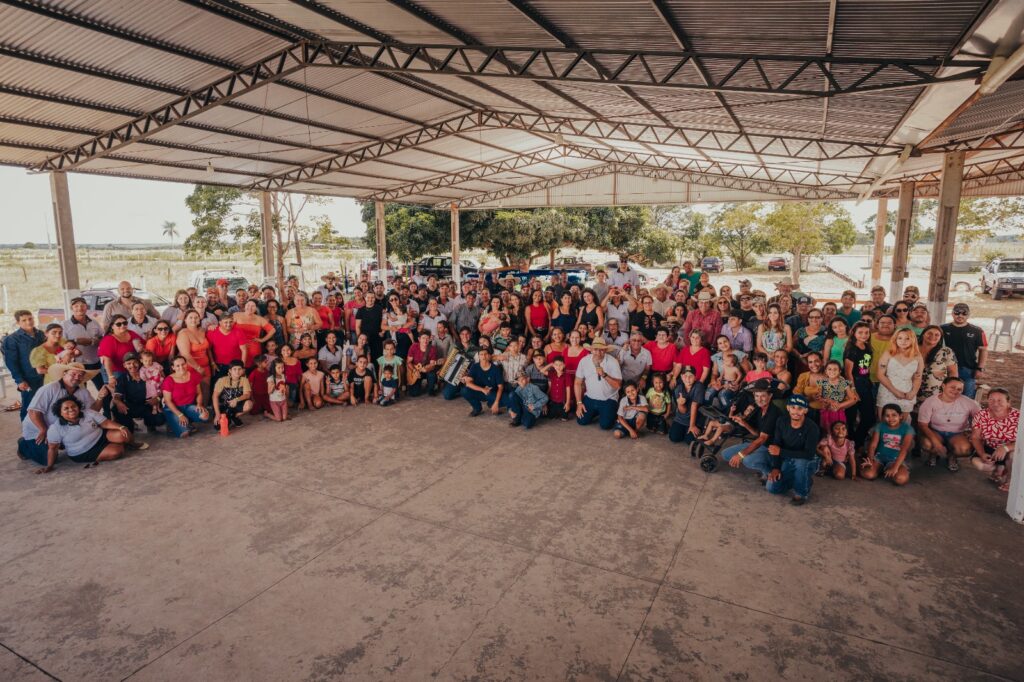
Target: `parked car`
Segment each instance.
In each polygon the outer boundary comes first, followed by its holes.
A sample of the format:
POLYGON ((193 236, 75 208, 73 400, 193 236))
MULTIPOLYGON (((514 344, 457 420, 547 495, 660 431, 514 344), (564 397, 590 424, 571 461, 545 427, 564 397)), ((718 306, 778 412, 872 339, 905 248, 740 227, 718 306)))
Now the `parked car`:
POLYGON ((709 257, 702 258, 701 267, 702 272, 708 272, 721 273, 725 269, 721 258, 717 257, 709 257))
POLYGON ((768 262, 768 271, 789 271, 789 260, 785 257, 773 257, 768 262))
MULTIPOLYGON (((433 256, 423 258, 414 264, 415 272, 425 278, 432 275, 441 279, 450 279, 452 276, 452 258, 449 256, 433 256)), ((474 276, 479 273, 479 266, 472 261, 464 259, 460 259, 460 272, 463 277, 474 276)))
POLYGON ((1024 292, 1024 259, 995 259, 983 268, 981 274, 981 288, 986 293, 991 293, 993 300, 999 300, 1005 295, 1016 292, 1024 292))
MULTIPOLYGON (((97 320, 101 318, 104 307, 118 296, 118 290, 115 286, 90 288, 82 291, 81 295, 85 300, 88 308, 87 315, 91 318, 97 320)), ((58 322, 65 319, 65 314, 63 308, 40 308, 37 313, 37 324, 42 327, 52 322, 58 322)), ((162 312, 172 303, 158 294, 140 289, 135 289, 134 296, 151 301, 158 312, 162 312)))
POLYGON ((553 267, 550 269, 557 270, 582 270, 589 273, 593 271, 593 265, 580 257, 574 256, 560 257, 555 259, 553 267))
POLYGON ((240 289, 248 288, 249 282, 247 278, 235 270, 198 270, 191 273, 188 280, 188 286, 196 288, 198 292, 205 293, 210 287, 215 287, 218 280, 225 279, 228 281, 228 291, 232 293, 240 289))

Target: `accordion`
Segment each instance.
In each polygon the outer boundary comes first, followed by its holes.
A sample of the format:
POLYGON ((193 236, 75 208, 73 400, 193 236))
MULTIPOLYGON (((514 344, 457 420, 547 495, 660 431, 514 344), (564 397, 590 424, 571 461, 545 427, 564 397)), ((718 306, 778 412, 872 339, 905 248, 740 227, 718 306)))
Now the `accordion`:
POLYGON ((452 347, 441 369, 440 374, 441 378, 447 383, 451 385, 459 385, 463 376, 466 374, 471 364, 471 360, 457 349, 452 347))

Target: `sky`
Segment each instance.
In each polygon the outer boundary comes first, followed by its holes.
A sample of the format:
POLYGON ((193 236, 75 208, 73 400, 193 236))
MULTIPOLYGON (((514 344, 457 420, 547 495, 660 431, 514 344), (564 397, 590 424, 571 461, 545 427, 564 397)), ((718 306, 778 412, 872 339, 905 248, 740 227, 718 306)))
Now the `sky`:
MULTIPOLYGON (((177 244, 192 232, 191 215, 184 201, 193 188, 190 184, 118 178, 83 174, 69 173, 69 183, 76 242, 82 244, 128 243, 132 244, 170 243, 162 234, 163 221, 176 222, 179 233, 177 244)), ((0 198, 3 202, 5 217, 0 230, 0 243, 47 243, 47 231, 53 240, 53 220, 48 176, 44 174, 33 175, 20 168, 0 167, 0 198)), ((323 213, 329 216, 337 233, 351 237, 365 234, 358 207, 354 199, 331 199, 327 206, 316 208, 315 214, 323 213)), ((875 201, 867 201, 857 205, 853 202, 845 202, 858 228, 867 218, 875 216, 875 201)), ((709 211, 711 206, 695 206, 696 210, 709 211)))

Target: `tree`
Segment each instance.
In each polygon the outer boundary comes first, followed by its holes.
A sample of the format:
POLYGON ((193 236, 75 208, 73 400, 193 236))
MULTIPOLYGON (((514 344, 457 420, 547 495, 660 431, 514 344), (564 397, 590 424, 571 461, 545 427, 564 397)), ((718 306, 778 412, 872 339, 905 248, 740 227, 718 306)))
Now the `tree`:
MULTIPOLYGON (((385 233, 388 251, 402 260, 412 260, 422 256, 450 251, 450 214, 446 211, 438 211, 424 207, 392 203, 387 203, 385 207, 385 233)), ((361 216, 366 226, 364 244, 371 249, 376 249, 376 230, 374 201, 362 203, 361 216)), ((460 235, 460 241, 464 245, 467 241, 460 235)))
POLYGON ((176 223, 172 221, 164 221, 162 228, 162 234, 170 239, 172 247, 174 243, 174 240, 179 234, 176 223))
POLYGON ((646 206, 593 207, 585 212, 587 227, 580 236, 579 246, 603 250, 627 256, 642 262, 657 262, 671 259, 679 249, 680 240, 666 228, 655 226, 652 222, 652 210, 646 206))
POLYGON ((840 246, 848 240, 852 222, 848 211, 839 204, 831 202, 812 203, 804 202, 779 202, 765 218, 768 240, 773 248, 790 253, 793 257, 791 275, 793 284, 798 284, 802 265, 802 258, 829 251, 830 247, 840 246), (834 235, 827 239, 828 234, 834 235))
POLYGON ((183 242, 186 252, 190 254, 208 254, 213 252, 230 250, 229 244, 224 240, 229 228, 228 222, 236 224, 241 220, 242 214, 238 212, 237 206, 244 198, 243 191, 234 188, 218 187, 202 185, 196 185, 193 192, 184 200, 193 215, 192 223, 196 230, 183 242))
POLYGON ((713 215, 711 219, 712 226, 711 237, 707 242, 709 247, 719 247, 729 253, 737 268, 741 271, 754 263, 753 256, 761 254, 768 249, 769 243, 764 233, 763 204, 756 202, 728 204, 713 215))
MULTIPOLYGON (((989 198, 968 197, 960 199, 956 243, 969 249, 974 245, 982 243, 997 234, 1019 234, 1024 228, 1024 200, 1020 197, 995 197, 989 198)), ((933 222, 937 220, 938 201, 934 200, 921 201, 921 213, 931 212, 933 222)))
POLYGON ((562 247, 579 243, 586 226, 585 217, 578 212, 549 208, 532 210, 497 210, 485 229, 478 232, 476 241, 478 246, 485 248, 506 266, 516 265, 523 261, 528 268, 533 259, 562 247))

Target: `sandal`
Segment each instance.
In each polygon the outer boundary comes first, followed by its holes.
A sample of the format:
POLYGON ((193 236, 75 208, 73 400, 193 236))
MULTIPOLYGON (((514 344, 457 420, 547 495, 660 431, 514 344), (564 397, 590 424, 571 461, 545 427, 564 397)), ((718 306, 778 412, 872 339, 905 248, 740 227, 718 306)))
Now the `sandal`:
POLYGON ((3 412, 8 412, 19 411, 21 408, 21 401, 14 401, 13 403, 3 408, 3 412))
POLYGON ((958 459, 955 455, 953 456, 949 456, 948 459, 947 467, 950 472, 959 472, 959 466, 958 459))

